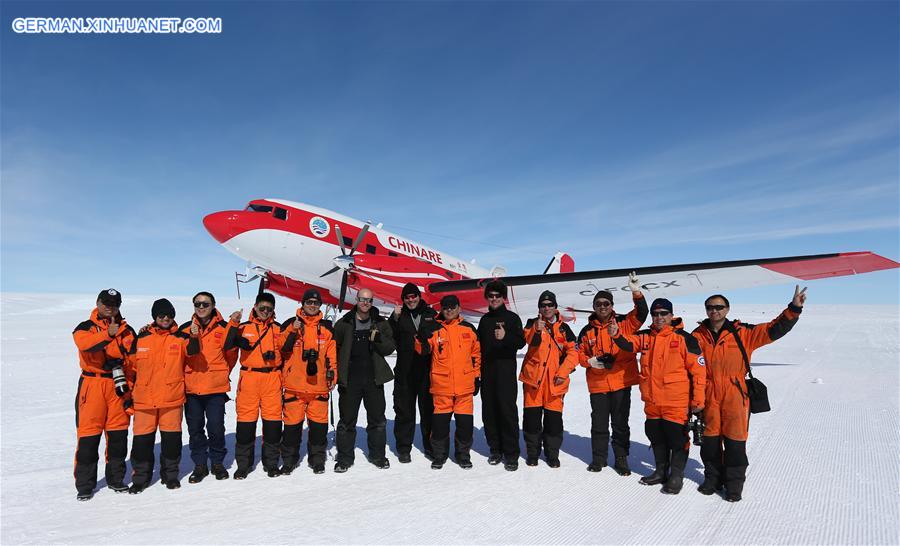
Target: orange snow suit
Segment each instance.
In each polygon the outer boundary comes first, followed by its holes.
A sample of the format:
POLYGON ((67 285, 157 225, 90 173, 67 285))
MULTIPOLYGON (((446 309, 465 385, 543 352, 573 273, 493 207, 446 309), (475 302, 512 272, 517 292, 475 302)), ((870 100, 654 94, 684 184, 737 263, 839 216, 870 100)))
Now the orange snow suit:
POLYGON ((285 362, 283 371, 284 397, 284 425, 300 424, 306 417, 313 422, 328 424, 328 403, 330 392, 337 383, 337 368, 336 345, 333 335, 333 327, 331 321, 323 319, 322 312, 310 317, 298 309, 296 316, 285 321, 282 325, 282 336, 285 340, 284 347, 285 362), (314 349, 318 354, 314 366, 304 359, 303 353, 314 349), (302 321, 299 331, 293 328, 295 319, 302 321))
POLYGON ((473 394, 475 390, 475 381, 481 377, 481 351, 476 329, 472 324, 457 317, 450 321, 436 321, 437 328, 431 332, 425 345, 417 338, 415 343, 416 351, 423 354, 431 353, 431 384, 430 391, 433 396, 435 414, 453 413, 459 415, 473 415, 473 394))
POLYGON ((237 356, 237 347, 225 352, 224 347, 227 332, 228 322, 224 320, 219 311, 215 310, 208 323, 204 328, 195 316, 189 321, 180 326, 179 331, 184 334, 190 336, 190 328, 193 320, 197 320, 199 329, 200 353, 187 357, 185 370, 185 385, 187 394, 203 395, 229 392, 231 387, 230 382, 230 374, 236 362, 237 356))
POLYGON ((282 353, 283 343, 280 325, 275 322, 274 315, 263 322, 256 315, 255 311, 251 311, 250 319, 238 325, 230 322, 224 350, 229 350, 235 347, 240 348, 240 356, 241 370, 236 399, 237 417, 238 422, 256 422, 261 412, 263 420, 279 422, 282 418, 282 377, 280 372, 282 368, 282 353))
POLYGON ((129 355, 134 377, 134 390, 133 395, 135 412, 134 435, 153 434, 157 428, 166 432, 180 432, 185 394, 184 370, 186 357, 200 352, 199 340, 179 331, 174 323, 170 329, 164 329, 152 324, 145 332, 138 335, 133 354, 129 355))
POLYGON ((543 332, 537 331, 537 318, 528 319, 524 329, 524 334, 527 345, 527 350, 518 379, 523 382, 524 408, 539 407, 562 413, 563 409, 563 398, 569 387, 570 381, 569 376, 578 364, 579 358, 575 343, 576 338, 570 327, 562 321, 557 311, 555 323, 546 325, 543 332), (561 385, 555 385, 553 381, 557 376, 565 380, 561 385))
POLYGON ((681 424, 687 423, 689 406, 704 407, 706 369, 699 345, 695 338, 683 331, 681 318, 675 318, 671 326, 666 326, 660 330, 653 328, 639 331, 632 335, 624 335, 620 332, 614 339, 619 348, 631 352, 641 352, 639 382, 642 399, 645 403, 645 412, 648 419, 662 419, 681 424))
POLYGON ((122 364, 126 375, 130 375, 127 354, 134 342, 136 335, 133 329, 118 314, 117 319, 119 326, 117 334, 111 338, 108 334, 109 320, 99 318, 98 310, 94 308, 89 319, 79 324, 73 332, 73 338, 78 349, 79 361, 82 372, 78 385, 76 400, 76 423, 78 438, 97 435, 105 431, 127 430, 131 421, 124 407, 125 399, 130 399, 130 394, 123 398, 117 395, 111 372, 113 363, 122 364))
POLYGON ((735 337, 740 337, 749 362, 753 351, 782 337, 794 327, 803 309, 790 304, 776 319, 761 325, 743 324, 738 321, 726 321, 718 333, 713 332, 707 318, 692 333, 699 343, 707 365, 707 375, 704 416, 707 436, 724 436, 732 440, 744 441, 748 438, 749 415, 749 401, 745 379, 747 368, 735 337))
MULTIPOLYGON (((589 393, 608 393, 636 385, 639 381, 636 354, 622 350, 614 343, 607 330, 608 322, 600 320, 594 312, 589 316, 589 323, 579 333, 577 344, 580 364, 587 369, 586 376, 589 393), (592 368, 588 362, 591 357, 598 357, 609 354, 614 359, 612 369, 592 368)), ((636 291, 633 295, 635 308, 626 315, 616 315, 616 320, 622 334, 634 334, 640 327, 647 316, 647 308, 642 294, 636 291)))

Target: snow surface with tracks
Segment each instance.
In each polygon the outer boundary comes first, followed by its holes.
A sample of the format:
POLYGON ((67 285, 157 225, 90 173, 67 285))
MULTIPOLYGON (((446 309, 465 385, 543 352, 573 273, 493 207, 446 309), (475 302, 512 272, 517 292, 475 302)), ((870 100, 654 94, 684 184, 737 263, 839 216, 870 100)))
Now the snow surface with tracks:
MULTIPOLYGON (((102 487, 91 502, 76 502, 72 467, 76 440, 73 405, 79 372, 71 331, 93 309, 94 295, 2 294, 0 376, 2 391, 0 466, 2 543, 132 544, 331 543, 441 543, 832 544, 898 544, 900 469, 898 462, 898 308, 893 306, 808 305, 795 329, 783 339, 754 353, 755 375, 768 385, 773 412, 752 416, 748 455, 751 463, 742 503, 729 504, 717 495, 706 497, 695 490, 703 475, 697 447, 692 447, 684 491, 678 496, 661 495, 659 488, 638 485, 638 478, 651 472, 652 457, 643 428, 642 404, 636 387, 632 395, 630 477, 621 477, 608 468, 595 475, 584 470, 590 459, 590 406, 582 367, 577 370, 565 402, 565 435, 559 468, 521 466, 516 473, 488 465, 477 398, 473 470, 463 470, 451 463, 434 472, 421 453, 418 437, 411 464, 399 465, 393 452, 391 385, 386 386, 390 469, 379 470, 365 461, 365 415, 361 409, 356 464, 345 474, 333 474, 330 460, 325 475, 314 475, 304 464, 291 476, 267 478, 258 465, 245 482, 205 480, 199 484, 187 484, 192 465, 183 432, 182 489, 169 491, 156 482, 140 496, 118 495, 102 487)), ((784 306, 733 302, 732 317, 754 323, 770 321, 784 306)), ((146 323, 153 297, 126 297, 122 312, 133 326, 146 323)), ((227 464, 233 473, 234 403, 227 405, 227 464)), ((703 317, 701 305, 675 306, 690 327, 703 317)), ((190 316, 190 298, 172 298, 182 322, 190 316)), ((218 304, 223 314, 251 304, 223 298, 218 304)), ((279 317, 287 317, 295 307, 286 300, 279 300, 279 317)))

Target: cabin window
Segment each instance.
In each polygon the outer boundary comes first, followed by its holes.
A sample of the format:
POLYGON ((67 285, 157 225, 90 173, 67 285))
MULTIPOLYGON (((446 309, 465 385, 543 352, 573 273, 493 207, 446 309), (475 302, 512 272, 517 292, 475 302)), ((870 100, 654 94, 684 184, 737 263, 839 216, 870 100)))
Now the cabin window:
POLYGON ((282 220, 286 220, 287 216, 287 210, 283 208, 277 207, 274 210, 274 218, 282 220))
POLYGON ((399 255, 396 252, 392 251, 388 251, 388 255, 392 257, 396 257, 399 255))
POLYGON ((373 245, 367 244, 366 247, 365 252, 369 254, 376 254, 376 247, 373 245))
POLYGON ((272 206, 255 204, 250 203, 246 210, 248 211, 268 213, 272 212, 273 208, 272 206))
POLYGON ((343 242, 345 247, 349 249, 352 248, 353 243, 353 239, 345 236, 343 236, 343 242))

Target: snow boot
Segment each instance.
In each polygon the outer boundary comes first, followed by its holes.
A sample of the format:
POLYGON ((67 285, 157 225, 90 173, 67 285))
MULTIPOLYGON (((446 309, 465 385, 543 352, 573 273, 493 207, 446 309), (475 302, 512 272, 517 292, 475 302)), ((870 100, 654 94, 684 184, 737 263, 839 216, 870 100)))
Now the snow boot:
POLYGON ((217 464, 213 464, 212 469, 212 473, 216 480, 224 480, 229 478, 229 474, 228 472, 221 463, 217 464))
POLYGON ((617 456, 615 460, 614 469, 619 475, 624 476, 631 476, 631 471, 627 460, 627 456, 617 456))
POLYGON ((189 483, 193 484, 201 482, 205 477, 209 475, 209 468, 205 465, 196 465, 192 473, 189 477, 189 483))
POLYGON ((683 486, 683 481, 684 471, 689 452, 685 449, 672 450, 670 465, 670 475, 661 491, 666 494, 679 494, 683 486))

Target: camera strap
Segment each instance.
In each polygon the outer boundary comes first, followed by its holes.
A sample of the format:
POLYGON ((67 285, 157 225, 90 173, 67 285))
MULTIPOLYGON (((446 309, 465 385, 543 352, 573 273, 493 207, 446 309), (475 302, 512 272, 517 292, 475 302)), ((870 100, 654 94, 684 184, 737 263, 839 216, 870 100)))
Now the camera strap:
MULTIPOLYGON (((271 322, 259 336, 256 342, 250 346, 249 352, 253 352, 260 344, 263 339, 269 331, 271 327, 271 322)), ((255 325, 255 326, 259 334, 259 326, 255 325)), ((274 342, 273 344, 273 350, 274 348, 274 342)))
POLYGON ((726 321, 726 329, 732 334, 741 353, 745 366, 747 373, 752 380, 753 377, 749 363, 749 359, 739 333, 731 321, 726 321))

